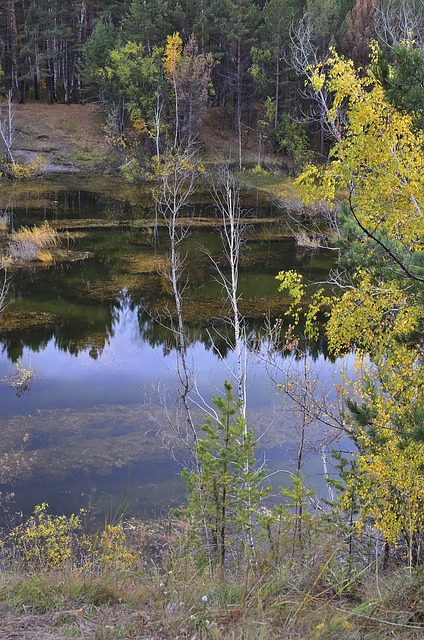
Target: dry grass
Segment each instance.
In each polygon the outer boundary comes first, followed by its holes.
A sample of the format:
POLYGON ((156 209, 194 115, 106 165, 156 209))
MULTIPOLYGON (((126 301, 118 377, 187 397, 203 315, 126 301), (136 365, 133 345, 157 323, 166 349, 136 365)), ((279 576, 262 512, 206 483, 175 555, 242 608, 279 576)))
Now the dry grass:
POLYGON ((393 637, 403 640, 420 639, 424 634, 423 613, 424 585, 419 569, 410 574, 399 568, 377 576, 375 567, 352 563, 346 573, 346 544, 337 534, 311 529, 308 542, 294 549, 292 537, 288 536, 278 560, 258 541, 258 561, 240 565, 234 564, 212 576, 206 563, 190 544, 190 524, 185 520, 171 519, 165 521, 140 524, 133 522, 126 527, 128 548, 137 555, 137 564, 130 569, 102 569, 93 565, 78 569, 68 566, 61 570, 46 570, 26 572, 24 567, 3 566, 0 578, 0 615, 2 619, 2 640, 45 640, 75 637, 85 640, 114 640, 136 638, 148 640, 305 640, 381 640, 393 637))
POLYGON ((8 230, 9 224, 9 215, 7 211, 1 211, 0 214, 0 232, 5 232, 8 230))
POLYGON ((9 251, 14 261, 21 262, 30 262, 39 260, 43 262, 51 261, 53 258, 51 251, 59 246, 59 237, 57 232, 46 221, 39 227, 23 227, 18 231, 13 234, 11 242, 9 244, 9 251))
MULTIPOLYGON (((41 575, 3 574, 0 586, 0 614, 2 618, 2 640, 15 639, 18 628, 20 640, 76 637, 84 640, 101 639, 114 640, 136 638, 163 640, 189 638, 193 640, 369 640, 384 640, 393 637, 403 640, 423 638, 424 627, 416 620, 416 612, 411 614, 411 603, 404 603, 402 608, 390 601, 390 608, 374 593, 372 599, 358 603, 299 587, 295 582, 295 575, 290 581, 278 567, 272 577, 264 581, 260 576, 251 576, 247 580, 241 575, 231 574, 213 579, 182 556, 161 569, 144 566, 136 572, 97 576, 74 573, 53 572, 41 575)), ((370 580, 369 589, 376 587, 370 580)))

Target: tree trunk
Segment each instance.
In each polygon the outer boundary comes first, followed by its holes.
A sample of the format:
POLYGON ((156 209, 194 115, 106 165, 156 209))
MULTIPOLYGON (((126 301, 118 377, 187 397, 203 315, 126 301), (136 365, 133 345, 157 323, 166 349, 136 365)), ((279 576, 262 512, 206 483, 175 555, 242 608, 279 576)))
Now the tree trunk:
POLYGON ((277 47, 276 65, 276 69, 275 76, 276 74, 275 95, 275 103, 274 124, 274 130, 276 130, 278 125, 279 112, 280 80, 280 46, 277 47))
POLYGON ((242 169, 242 112, 242 79, 241 56, 241 42, 239 38, 237 46, 237 117, 238 142, 239 144, 239 169, 242 169))
POLYGON ((16 13, 15 0, 8 0, 7 5, 8 42, 10 53, 10 65, 11 86, 16 88, 19 93, 19 101, 23 103, 22 88, 20 87, 19 70, 19 66, 18 62, 19 56, 18 31, 16 13))

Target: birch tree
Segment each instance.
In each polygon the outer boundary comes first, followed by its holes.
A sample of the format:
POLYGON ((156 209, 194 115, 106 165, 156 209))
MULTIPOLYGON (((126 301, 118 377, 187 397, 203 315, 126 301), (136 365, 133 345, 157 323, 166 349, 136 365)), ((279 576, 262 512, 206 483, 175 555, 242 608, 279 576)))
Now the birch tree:
POLYGON ((347 196, 341 211, 341 262, 351 271, 352 283, 331 306, 331 312, 326 328, 330 348, 335 355, 352 353, 355 359, 355 380, 340 389, 345 401, 344 423, 357 445, 357 466, 360 476, 353 472, 347 484, 347 496, 353 485, 360 498, 358 528, 370 521, 390 544, 405 544, 410 565, 421 562, 424 525, 420 514, 424 508, 422 460, 423 442, 424 370, 423 366, 424 200, 424 157, 421 137, 414 126, 412 115, 398 110, 387 101, 383 88, 371 67, 365 76, 359 76, 351 60, 345 60, 333 52, 328 64, 328 89, 333 97, 333 109, 345 103, 347 122, 340 141, 334 146, 332 162, 322 171, 310 169, 301 179, 307 190, 318 184, 319 197, 332 203, 343 190, 347 196))
POLYGON ((15 162, 12 148, 15 141, 15 112, 12 97, 12 89, 7 90, 7 101, 5 106, 0 103, 0 136, 5 148, 6 154, 6 162, 15 167, 15 162))
POLYGON ((0 258, 0 315, 5 307, 7 294, 8 294, 9 285, 9 281, 7 275, 7 270, 5 260, 0 258))
POLYGON ((187 285, 183 275, 186 258, 181 249, 181 245, 188 235, 190 230, 189 222, 180 220, 189 205, 189 201, 195 190, 195 182, 197 173, 196 152, 192 146, 182 150, 174 150, 165 156, 160 167, 159 180, 159 186, 154 192, 157 215, 164 220, 168 233, 170 247, 166 264, 163 270, 163 275, 169 283, 175 305, 175 314, 170 313, 172 332, 174 337, 177 357, 177 373, 180 385, 178 392, 180 401, 184 409, 187 429, 182 431, 180 435, 190 449, 197 440, 196 428, 192 414, 190 395, 194 387, 194 377, 193 368, 189 360, 188 348, 184 323, 184 299, 183 295, 187 285))
POLYGON ((325 154, 325 139, 329 138, 333 141, 340 139, 340 124, 341 110, 335 111, 331 109, 332 103, 331 96, 324 81, 317 83, 314 76, 319 75, 319 69, 324 70, 326 61, 329 55, 329 51, 321 48, 321 53, 314 43, 316 31, 314 20, 311 14, 305 13, 299 21, 292 23, 290 34, 290 48, 292 65, 299 76, 307 78, 304 86, 299 89, 300 95, 309 107, 309 111, 303 115, 307 120, 318 123, 320 134, 320 154, 323 158, 325 154))
POLYGON ((222 168, 218 174, 217 178, 213 184, 212 193, 220 220, 219 230, 222 242, 222 247, 226 263, 224 268, 209 254, 214 267, 216 280, 221 284, 226 299, 230 306, 231 312, 228 321, 234 333, 234 349, 236 360, 236 368, 231 373, 238 395, 237 399, 240 403, 242 417, 246 420, 247 388, 247 364, 246 329, 244 320, 239 309, 239 271, 242 248, 245 242, 247 227, 244 220, 244 212, 240 203, 240 189, 231 173, 227 168, 222 168))

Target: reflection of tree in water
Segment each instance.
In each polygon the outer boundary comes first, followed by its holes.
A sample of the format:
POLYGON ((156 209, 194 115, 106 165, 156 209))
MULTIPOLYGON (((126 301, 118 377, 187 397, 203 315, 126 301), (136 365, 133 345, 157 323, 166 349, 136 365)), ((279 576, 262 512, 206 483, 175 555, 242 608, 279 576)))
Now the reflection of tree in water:
POLYGON ((88 323, 83 323, 81 320, 76 323, 72 320, 66 320, 62 322, 56 327, 55 336, 55 346, 61 350, 76 356, 83 351, 88 351, 89 356, 93 359, 97 359, 102 353, 105 347, 114 335, 114 327, 119 318, 120 309, 118 304, 114 305, 111 304, 107 309, 102 309, 107 313, 103 313, 101 318, 96 321, 90 319, 88 323))
MULTIPOLYGON (((22 355, 26 347, 35 352, 44 350, 53 339, 57 348, 75 356, 84 351, 92 359, 99 358, 114 334, 117 323, 121 322, 126 311, 137 312, 140 338, 152 347, 162 347, 165 354, 176 348, 168 309, 172 315, 172 300, 161 288, 161 276, 154 271, 144 272, 149 261, 164 254, 167 244, 162 232, 161 244, 156 253, 148 246, 144 231, 103 230, 90 234, 83 240, 85 248, 95 249, 96 255, 92 259, 40 269, 31 268, 14 271, 9 293, 10 305, 4 316, 12 309, 15 316, 21 312, 33 315, 35 322, 22 324, 22 329, 11 329, 2 333, 2 351, 15 363, 22 355)), ((205 241, 211 246, 214 258, 220 259, 217 232, 205 232, 196 231, 187 246, 188 258, 183 276, 188 285, 184 321, 187 331, 187 346, 193 346, 198 343, 221 358, 226 358, 233 349, 234 337, 223 319, 226 314, 218 286, 213 283, 213 271, 204 254, 199 251, 199 243, 205 241), (209 287, 207 294, 203 288, 205 284, 209 287)), ((274 304, 272 315, 284 312, 279 299, 254 299, 258 292, 256 282, 249 276, 257 270, 264 271, 263 262, 270 258, 261 251, 262 243, 256 243, 252 256, 252 263, 244 267, 247 285, 251 281, 251 290, 246 291, 242 314, 246 318, 249 350, 259 349, 265 334, 265 317, 270 305, 274 304)), ((325 349, 325 342, 307 347, 314 358, 325 349)), ((207 213, 212 213, 208 204, 207 213)))
MULTIPOLYGON (((193 347, 197 344, 201 344, 206 351, 214 353, 220 359, 226 359, 234 349, 234 330, 222 319, 212 319, 208 321, 195 323, 185 322, 186 342, 188 348, 193 347)), ((172 327, 172 321, 169 315, 163 314, 159 317, 151 312, 145 306, 139 306, 138 311, 139 328, 141 339, 152 347, 162 347, 164 355, 167 355, 177 348, 172 327)), ((253 354, 262 352, 269 347, 268 323, 262 318, 248 318, 246 322, 246 339, 248 351, 253 354)), ((318 341, 301 344, 302 348, 306 350, 309 357, 315 360, 322 354, 326 355, 326 345, 323 335, 318 341)), ((273 345, 282 357, 292 357, 285 347, 283 331, 280 345, 273 345)))
MULTIPOLYGON (((25 347, 36 353, 45 349, 50 341, 54 340, 56 348, 75 356, 82 352, 87 353, 91 359, 98 359, 114 335, 116 326, 122 319, 126 312, 137 312, 138 324, 141 339, 151 347, 162 347, 164 355, 168 354, 176 348, 170 315, 161 307, 160 315, 156 310, 157 292, 152 291, 143 297, 139 292, 124 292, 120 298, 100 302, 94 299, 90 305, 84 300, 75 299, 70 301, 70 313, 66 316, 66 290, 58 285, 55 292, 61 304, 49 303, 49 309, 53 314, 53 320, 47 324, 37 324, 21 330, 4 332, 2 338, 2 350, 13 363, 22 357, 25 347)), ((191 347, 199 343, 208 351, 223 359, 227 358, 233 349, 234 339, 231 328, 220 318, 212 318, 204 321, 186 322, 187 334, 187 346, 191 347)), ((252 352, 260 350, 266 337, 266 323, 263 318, 248 318, 246 322, 248 350, 252 352)), ((14 299, 25 298, 33 280, 29 278, 14 280, 14 299)), ((322 337, 318 342, 308 344, 307 351, 314 360, 327 349, 322 337)), ((196 308, 204 301, 192 300, 190 303, 192 316, 196 316, 196 308)), ((68 300, 76 297, 68 293, 68 300)))
POLYGON ((15 363, 23 356, 24 348, 29 348, 34 352, 38 352, 44 350, 54 334, 54 328, 50 325, 32 327, 24 332, 20 331, 6 332, 2 338, 2 353, 6 355, 11 362, 15 363))
POLYGON ((114 334, 113 328, 116 321, 119 317, 119 308, 114 308, 111 304, 108 310, 103 309, 104 312, 109 311, 107 315, 103 312, 102 317, 95 322, 89 320, 88 324, 74 318, 61 318, 54 322, 46 325, 36 325, 24 330, 7 332, 2 336, 2 350, 12 362, 17 362, 23 355, 24 349, 28 349, 35 353, 43 351, 52 339, 59 350, 64 351, 76 356, 81 352, 89 349, 89 354, 93 359, 97 359, 110 339, 114 334))
POLYGON ((41 270, 36 268, 21 269, 14 272, 9 293, 10 306, 4 315, 5 329, 7 325, 7 314, 10 309, 15 317, 21 313, 24 319, 20 328, 2 331, 2 350, 13 363, 22 357, 25 347, 34 352, 43 351, 53 339, 56 347, 75 356, 82 352, 87 352, 91 358, 96 359, 100 356, 114 334, 114 327, 119 320, 123 307, 129 303, 119 298, 119 294, 104 300, 90 298, 90 286, 103 277, 105 283, 109 283, 110 271, 96 261, 85 260, 77 263, 56 265, 51 268, 41 270))

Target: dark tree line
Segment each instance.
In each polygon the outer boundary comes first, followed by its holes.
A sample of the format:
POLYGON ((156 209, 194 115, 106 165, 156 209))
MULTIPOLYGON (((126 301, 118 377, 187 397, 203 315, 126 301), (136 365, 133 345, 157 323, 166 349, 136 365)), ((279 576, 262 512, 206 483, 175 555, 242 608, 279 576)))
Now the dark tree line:
MULTIPOLYGON (((287 143, 287 116, 298 121, 308 112, 321 128, 323 117, 318 105, 311 109, 309 96, 298 97, 303 85, 302 66, 325 59, 330 45, 354 60, 357 65, 367 65, 370 39, 378 35, 385 44, 395 44, 402 34, 402 26, 406 21, 416 33, 422 33, 422 0, 86 0, 0 0, 0 51, 4 88, 13 90, 14 101, 41 100, 66 103, 108 99, 108 94, 114 94, 114 88, 105 89, 105 74, 101 78, 98 71, 109 66, 111 50, 122 48, 128 42, 140 44, 146 57, 165 47, 167 37, 177 31, 186 45, 193 33, 200 54, 214 60, 208 94, 209 104, 221 107, 221 126, 228 127, 241 134, 241 129, 260 128, 260 121, 273 130, 281 149, 287 143)), ((158 92, 158 80, 154 78, 155 96, 158 92)))

